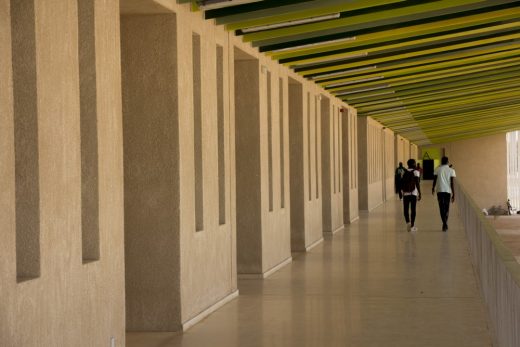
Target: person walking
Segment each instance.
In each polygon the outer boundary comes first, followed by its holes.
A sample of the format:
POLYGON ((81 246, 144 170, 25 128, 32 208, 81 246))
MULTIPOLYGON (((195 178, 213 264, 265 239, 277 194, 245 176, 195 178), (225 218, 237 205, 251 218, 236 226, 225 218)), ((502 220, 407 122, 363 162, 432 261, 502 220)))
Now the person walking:
POLYGON ((423 170, 420 164, 421 163, 417 163, 416 168, 419 172, 420 173, 420 177, 422 178, 423 172, 423 170))
POLYGON ((434 194, 436 189, 438 202, 442 223, 442 231, 445 232, 448 230, 448 221, 450 202, 455 202, 454 185, 454 179, 456 176, 455 170, 450 167, 448 157, 444 156, 441 160, 441 166, 437 167, 434 173, 434 177, 432 189, 432 194, 434 194))
POLYGON ((395 188, 396 194, 400 195, 399 196, 399 199, 402 200, 402 197, 401 184, 403 176, 406 170, 405 169, 403 166, 402 162, 399 162, 399 166, 397 168, 395 172, 395 188))
POLYGON ((407 226, 408 231, 416 232, 417 228, 415 225, 416 211, 416 207, 417 201, 421 201, 420 178, 420 172, 416 168, 416 162, 414 159, 410 159, 406 162, 408 167, 405 172, 402 179, 401 189, 403 198, 403 205, 404 215, 407 226), (411 208, 411 215, 408 213, 411 208))

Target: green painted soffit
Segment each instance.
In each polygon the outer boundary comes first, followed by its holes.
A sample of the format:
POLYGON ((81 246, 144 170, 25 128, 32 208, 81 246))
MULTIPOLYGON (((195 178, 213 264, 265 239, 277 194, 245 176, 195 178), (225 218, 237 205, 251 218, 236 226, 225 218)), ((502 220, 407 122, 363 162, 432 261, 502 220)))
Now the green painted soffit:
POLYGON ((225 7, 204 12, 207 19, 214 19, 217 25, 224 25, 270 57, 316 83, 357 109, 360 117, 369 116, 418 144, 440 143, 520 129, 520 0, 430 0, 422 1, 400 0, 265 0, 239 5, 230 3, 225 7), (302 24, 293 23, 303 19, 312 21, 302 24), (330 17, 316 21, 321 16, 330 17))

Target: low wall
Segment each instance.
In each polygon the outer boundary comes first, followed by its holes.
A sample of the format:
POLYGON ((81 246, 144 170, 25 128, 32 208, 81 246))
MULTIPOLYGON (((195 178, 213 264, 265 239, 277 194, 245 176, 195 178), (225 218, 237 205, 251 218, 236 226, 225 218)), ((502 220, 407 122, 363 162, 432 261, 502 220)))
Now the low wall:
POLYGON ((473 264, 478 275, 482 295, 487 307, 490 319, 491 327, 494 338, 494 346, 520 346, 520 334, 518 334, 518 326, 520 326, 520 266, 498 235, 496 231, 485 217, 472 199, 460 184, 456 184, 457 205, 465 228, 472 257, 473 264))

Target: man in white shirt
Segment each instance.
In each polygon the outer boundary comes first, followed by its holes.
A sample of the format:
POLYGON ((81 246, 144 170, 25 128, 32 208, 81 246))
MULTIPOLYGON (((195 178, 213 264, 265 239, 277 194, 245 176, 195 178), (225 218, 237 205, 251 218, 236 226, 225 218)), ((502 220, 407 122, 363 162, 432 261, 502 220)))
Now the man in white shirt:
POLYGON ((455 199, 454 190, 454 179, 456 176, 455 170, 449 166, 449 161, 447 157, 443 157, 441 161, 441 166, 435 169, 434 175, 434 179, 432 189, 432 194, 434 194, 436 185, 438 182, 436 193, 437 191, 437 195, 441 218, 443 223, 442 230, 444 232, 448 231, 448 227, 447 220, 448 222, 450 199, 453 204, 455 199))

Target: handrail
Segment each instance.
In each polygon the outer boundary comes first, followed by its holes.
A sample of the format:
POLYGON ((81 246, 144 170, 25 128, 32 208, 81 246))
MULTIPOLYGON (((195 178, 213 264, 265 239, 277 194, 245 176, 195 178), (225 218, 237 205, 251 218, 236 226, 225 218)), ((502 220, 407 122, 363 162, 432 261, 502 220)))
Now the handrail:
POLYGON ((505 347, 513 347, 520 346, 520 265, 515 259, 510 250, 506 247, 495 229, 485 217, 474 201, 462 186, 457 181, 455 189, 457 197, 457 204, 467 237, 470 248, 473 263, 479 278, 480 288, 488 310, 496 346, 505 347))

